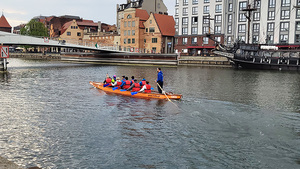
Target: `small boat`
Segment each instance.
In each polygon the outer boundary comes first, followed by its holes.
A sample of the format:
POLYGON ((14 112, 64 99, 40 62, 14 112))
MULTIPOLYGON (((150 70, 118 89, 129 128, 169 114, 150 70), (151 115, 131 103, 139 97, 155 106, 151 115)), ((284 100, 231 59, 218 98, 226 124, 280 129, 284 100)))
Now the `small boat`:
POLYGON ((109 93, 119 94, 121 95, 133 97, 139 98, 150 99, 152 98, 157 99, 168 99, 166 98, 178 100, 181 99, 182 95, 166 93, 167 94, 162 94, 154 92, 150 93, 142 93, 127 91, 125 91, 121 89, 112 90, 114 89, 111 87, 105 87, 104 88, 103 83, 99 82, 94 82, 90 81, 89 83, 93 86, 99 89, 109 93))

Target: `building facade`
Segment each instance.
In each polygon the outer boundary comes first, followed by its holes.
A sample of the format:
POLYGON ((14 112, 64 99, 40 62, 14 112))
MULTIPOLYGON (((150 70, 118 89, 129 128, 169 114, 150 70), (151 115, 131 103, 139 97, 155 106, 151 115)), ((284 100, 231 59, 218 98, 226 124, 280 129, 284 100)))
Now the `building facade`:
POLYGON ((121 19, 124 19, 125 11, 125 10, 130 8, 141 9, 146 10, 148 14, 153 13, 167 14, 168 10, 163 1, 164 0, 127 0, 127 3, 123 4, 118 4, 117 7, 117 29, 120 34, 120 25, 121 19))
POLYGON ((215 42, 210 42, 211 39, 215 39, 226 45, 231 45, 238 40, 253 43, 277 45, 281 47, 287 47, 300 45, 300 0, 176 0, 175 15, 177 38, 178 44, 176 48, 178 52, 186 52, 192 54, 194 53, 191 49, 193 44, 201 46, 199 48, 206 45, 213 48, 211 45, 215 42), (207 43, 206 34, 212 34, 209 39, 207 43), (203 43, 198 41, 202 39, 203 43))

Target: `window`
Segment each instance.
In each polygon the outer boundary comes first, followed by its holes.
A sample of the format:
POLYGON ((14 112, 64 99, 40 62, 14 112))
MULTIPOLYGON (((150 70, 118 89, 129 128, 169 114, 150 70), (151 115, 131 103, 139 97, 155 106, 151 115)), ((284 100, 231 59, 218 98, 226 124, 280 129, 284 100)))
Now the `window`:
POLYGON ((243 41, 245 41, 246 37, 245 39, 245 36, 238 36, 238 40, 243 41))
POLYGON ((259 36, 257 35, 253 35, 252 38, 253 43, 258 43, 259 39, 259 36))
POLYGON ((288 35, 280 35, 280 43, 287 43, 288 41, 288 35))
POLYGON ((128 21, 128 27, 131 27, 131 21, 128 21))
POLYGON ((132 21, 132 27, 135 27, 135 21, 132 21))
POLYGON ((210 3, 210 0, 204 0, 204 3, 210 3))
POLYGON ((124 36, 127 36, 127 30, 124 31, 124 36))
POLYGON ((179 4, 178 0, 176 0, 176 6, 180 5, 179 4))
POLYGON ((221 37, 215 37, 215 41, 220 42, 221 42, 221 37))
POLYGON ((192 34, 198 34, 198 27, 192 27, 192 34))
POLYGON ((177 28, 175 28, 175 34, 178 35, 179 31, 179 29, 177 28))
POLYGON ((289 19, 290 17, 290 11, 288 10, 282 10, 281 13, 281 19, 289 19))
POLYGON ((217 13, 221 13, 222 11, 222 5, 219 4, 215 6, 215 12, 217 13))
POLYGON ((296 14, 296 18, 299 19, 300 17, 300 9, 297 9, 296 14))
POLYGON ((127 44, 127 39, 124 39, 124 44, 127 44))
POLYGON ((295 37, 295 43, 300 43, 300 35, 298 34, 296 34, 295 37))
POLYGON ((146 28, 146 32, 148 32, 148 28, 146 28))
POLYGON ((208 24, 209 22, 208 16, 203 16, 203 24, 208 24))
POLYGON ((203 27, 203 34, 205 34, 209 33, 209 27, 203 27))
POLYGON ((148 21, 151 23, 149 24, 152 24, 152 20, 148 21))
POLYGON ((254 16, 253 14, 254 18, 254 21, 259 21, 260 19, 260 13, 258 12, 254 12, 254 16))
POLYGON ((268 20, 274 20, 275 18, 275 11, 269 11, 268 14, 268 20))
POLYGON ((149 30, 149 32, 153 32, 151 33, 155 32, 155 27, 150 27, 149 30))
POLYGON ((290 6, 290 0, 282 0, 282 4, 283 8, 285 6, 290 6))
POLYGON ((179 24, 179 18, 175 18, 175 25, 178 26, 179 24))
POLYGON ((132 44, 135 44, 135 38, 132 39, 132 44))
POLYGON ((222 0, 216 0, 216 2, 222 2, 222 0))
POLYGON ((300 22, 298 22, 300 21, 296 22, 296 31, 300 31, 300 22))
POLYGON ((268 23, 267 26, 267 31, 269 32, 273 32, 274 30, 274 23, 268 23))
POLYGON ((135 30, 132 30, 132 35, 135 35, 135 30))
POLYGON ((272 44, 274 41, 274 35, 267 35, 267 39, 266 39, 268 44, 272 44))
POLYGON ((198 4, 198 0, 193 0, 192 3, 193 5, 198 4))
POLYGON ((197 25, 198 23, 198 17, 192 17, 192 23, 193 25, 197 25))
POLYGON ((288 31, 289 29, 289 23, 287 22, 281 22, 280 25, 280 31, 288 31))
POLYGON ((79 32, 77 32, 77 36, 81 36, 81 33, 79 32))
POLYGON ((232 33, 232 25, 228 25, 228 28, 227 33, 230 34, 232 33))
POLYGON ((232 14, 229 14, 228 17, 228 22, 231 23, 232 21, 232 14))
POLYGON ((127 27, 127 22, 125 20, 124 25, 124 27, 127 27))
POLYGON ((183 38, 182 40, 182 44, 187 44, 187 38, 183 38))
POLYGON ((239 9, 240 11, 246 9, 247 7, 247 2, 240 2, 239 5, 239 9))
POLYGON ((128 39, 128 44, 132 43, 131 42, 131 39, 128 39))
POLYGON ((177 7, 175 10, 175 15, 178 16, 179 14, 179 9, 177 7))
POLYGON ((203 13, 205 14, 209 13, 209 6, 204 6, 203 9, 203 13))
POLYGON ((270 9, 271 7, 275 7, 275 4, 276 0, 269 0, 269 5, 270 9))
POLYGON ((155 54, 157 49, 156 48, 156 47, 152 47, 152 50, 155 54))
POLYGON ((215 33, 216 34, 220 34, 221 32, 221 26, 215 26, 214 34, 215 33))
POLYGON ((188 0, 183 0, 183 4, 184 6, 188 5, 188 0))
POLYGON ((133 17, 129 14, 127 17, 127 19, 129 19, 133 17))
POLYGON ((192 13, 193 15, 197 15, 198 13, 198 7, 192 7, 192 13))
POLYGON ((71 36, 71 32, 67 32, 67 36, 71 36))
POLYGON ((297 5, 300 5, 300 0, 297 0, 297 5))
MULTIPOLYGON (((256 0, 254 6, 254 8, 260 8, 261 6, 261 0, 256 0)), ((264 1, 265 1, 266 0, 264 0, 264 1)))
POLYGON ((157 43, 157 38, 152 38, 152 43, 157 43))
POLYGON ((232 40, 232 38, 233 37, 229 36, 227 38, 227 44, 231 44, 232 40))
POLYGON ((231 3, 229 3, 228 7, 228 11, 231 12, 233 11, 233 4, 231 3))
POLYGON ((208 39, 209 41, 208 37, 203 37, 203 44, 208 44, 208 39))
POLYGON ((128 36, 130 36, 131 32, 131 30, 128 30, 128 36))
POLYGON ((182 34, 188 34, 188 28, 182 28, 182 34))
POLYGON ((182 25, 188 25, 188 19, 189 18, 186 17, 182 18, 182 25))
POLYGON ((253 26, 253 32, 259 32, 260 27, 259 23, 254 23, 253 26))
POLYGON ((188 15, 188 8, 183 8, 183 15, 188 15))
POLYGON ((246 17, 245 14, 241 13, 240 15, 239 13, 239 21, 241 22, 245 22, 246 21, 246 17))
POLYGON ((246 31, 246 25, 244 24, 239 24, 238 27, 238 32, 241 33, 245 33, 246 31))
POLYGON ((222 19, 221 15, 215 15, 215 23, 221 23, 222 19))
POLYGON ((197 44, 197 37, 193 37, 195 38, 192 38, 192 44, 197 44))

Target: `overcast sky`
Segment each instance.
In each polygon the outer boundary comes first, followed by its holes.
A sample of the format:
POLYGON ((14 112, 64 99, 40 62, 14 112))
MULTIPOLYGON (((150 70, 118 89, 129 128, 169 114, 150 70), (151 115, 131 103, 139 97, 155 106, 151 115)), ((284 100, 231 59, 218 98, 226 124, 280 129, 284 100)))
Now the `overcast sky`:
MULTIPOLYGON (((16 26, 20 24, 29 22, 29 20, 36 16, 41 16, 39 15, 47 16, 56 15, 54 16, 68 15, 72 15, 79 16, 82 18, 92 20, 96 22, 99 21, 110 24, 116 24, 116 4, 123 4, 127 2, 127 0, 7 0, 3 0, 0 5, 0 9, 4 14, 11 26, 16 26)), ((169 15, 173 15, 175 6, 175 0, 164 0, 165 5, 167 6, 169 15)))

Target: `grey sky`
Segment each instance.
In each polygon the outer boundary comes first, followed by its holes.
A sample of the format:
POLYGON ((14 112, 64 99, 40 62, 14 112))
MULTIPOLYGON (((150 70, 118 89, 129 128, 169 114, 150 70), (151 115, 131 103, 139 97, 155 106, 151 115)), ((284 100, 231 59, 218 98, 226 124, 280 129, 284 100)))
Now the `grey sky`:
MULTIPOLYGON (((22 23, 26 23, 32 18, 40 15, 47 16, 56 15, 54 16, 68 15, 72 15, 79 16, 85 19, 91 19, 89 20, 99 21, 110 24, 116 24, 116 4, 126 3, 127 0, 7 0, 2 2, 1 1, 0 9, 4 14, 11 26, 16 26, 22 23)), ((174 13, 175 0, 163 0, 168 9, 169 15, 173 15, 174 13)))

